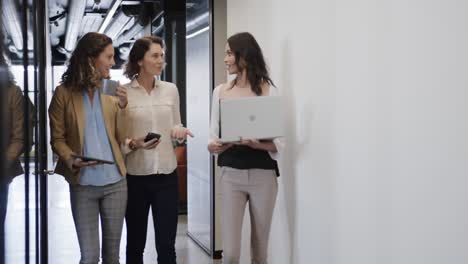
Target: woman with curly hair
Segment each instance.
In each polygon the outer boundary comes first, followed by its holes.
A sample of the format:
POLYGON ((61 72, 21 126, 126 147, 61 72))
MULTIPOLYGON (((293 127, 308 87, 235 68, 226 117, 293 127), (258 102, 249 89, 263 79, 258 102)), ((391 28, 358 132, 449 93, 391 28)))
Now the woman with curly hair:
POLYGON ((119 249, 124 218, 127 202, 127 193, 126 170, 122 154, 120 150, 120 144, 125 137, 125 116, 127 101, 127 96, 125 88, 119 86, 115 96, 107 95, 102 93, 102 80, 110 77, 110 70, 114 63, 114 50, 111 39, 103 34, 91 32, 84 35, 79 41, 71 56, 67 70, 63 75, 61 85, 56 88, 50 105, 49 110, 52 149, 59 157, 55 172, 64 176, 70 186, 70 196, 72 212, 79 242, 81 254, 80 264, 98 264, 100 257, 99 232, 99 218, 101 219, 102 239, 102 263, 113 264, 119 263, 119 249), (103 160, 109 160, 114 164, 106 164, 94 161, 86 161, 76 156, 89 156, 103 160))

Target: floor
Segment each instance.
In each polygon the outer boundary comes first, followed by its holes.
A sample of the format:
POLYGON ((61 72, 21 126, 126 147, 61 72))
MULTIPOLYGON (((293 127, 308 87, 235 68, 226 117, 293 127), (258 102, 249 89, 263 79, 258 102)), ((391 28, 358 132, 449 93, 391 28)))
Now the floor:
MULTIPOLYGON (((58 176, 51 176, 49 179, 49 203, 48 207, 49 225, 49 264, 79 263, 79 250, 70 207, 68 186, 64 180, 58 176)), ((8 212, 6 223, 6 264, 19 264, 26 263, 24 254, 25 250, 24 211, 25 206, 24 191, 24 178, 18 176, 10 186, 8 212)), ((187 227, 187 219, 186 215, 180 215, 178 229, 176 244, 177 260, 177 264, 220 264, 221 260, 212 260, 211 257, 186 235, 187 227)), ((31 216, 30 225, 30 253, 31 263, 35 263, 35 225, 34 206, 34 188, 30 189, 30 212, 31 216)), ((146 249, 144 257, 145 263, 151 264, 156 262, 157 256, 155 246, 154 230, 149 223, 146 249)), ((125 263, 125 243, 126 231, 124 226, 122 237, 120 256, 122 264, 125 263)), ((34 186, 34 182, 30 182, 30 186, 34 186)), ((151 223, 152 219, 148 222, 151 223)))

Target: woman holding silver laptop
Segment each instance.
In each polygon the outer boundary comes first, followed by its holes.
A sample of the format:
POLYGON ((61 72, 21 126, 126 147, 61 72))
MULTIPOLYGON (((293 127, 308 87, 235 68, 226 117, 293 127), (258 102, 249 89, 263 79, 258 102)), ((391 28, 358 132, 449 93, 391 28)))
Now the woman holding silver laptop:
POLYGON ((70 186, 71 207, 81 253, 80 264, 98 264, 100 260, 99 229, 99 221, 102 228, 102 263, 119 263, 119 249, 124 218, 127 202, 127 183, 125 179, 126 169, 120 148, 120 144, 125 138, 127 95, 124 87, 118 86, 114 95, 107 95, 102 93, 102 80, 110 77, 110 70, 114 63, 114 48, 111 40, 107 35, 91 32, 84 35, 79 41, 69 60, 68 68, 62 76, 61 85, 56 88, 50 104, 49 111, 52 150, 59 156, 55 172, 64 176, 70 186), (112 164, 105 164, 108 160, 112 164), (96 158, 89 159, 85 156, 96 158))
POLYGON ((225 99, 259 96, 272 96, 278 94, 277 90, 270 78, 262 52, 256 40, 250 33, 245 32, 236 34, 227 39, 224 62, 229 74, 235 74, 236 78, 232 81, 222 84, 215 88, 212 99, 212 110, 210 127, 211 133, 211 140, 208 146, 210 153, 219 155, 217 161, 220 168, 220 185, 222 201, 223 263, 236 264, 240 262, 242 223, 245 209, 248 202, 251 222, 251 257, 252 263, 259 264, 267 263, 267 251, 271 222, 277 194, 277 177, 279 173, 277 162, 278 150, 277 146, 279 142, 278 139, 266 141, 254 139, 243 139, 238 142, 224 144, 220 142, 219 111, 219 101, 225 99))

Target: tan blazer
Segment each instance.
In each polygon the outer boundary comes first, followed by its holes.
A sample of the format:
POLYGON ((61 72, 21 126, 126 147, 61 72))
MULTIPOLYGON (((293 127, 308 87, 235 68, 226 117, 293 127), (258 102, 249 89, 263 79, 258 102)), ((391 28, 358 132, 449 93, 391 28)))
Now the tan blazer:
MULTIPOLYGON (((72 168, 73 159, 72 154, 82 155, 85 120, 84 97, 82 93, 74 91, 61 85, 56 88, 49 107, 49 113, 51 137, 51 144, 53 151, 60 157, 55 169, 56 174, 63 175, 68 182, 73 185, 79 184, 80 174, 79 169, 72 168)), ((126 120, 127 118, 126 109, 120 109, 117 98, 112 96, 105 95, 101 95, 101 103, 103 116, 109 140, 116 163, 122 176, 126 176, 126 170, 123 158, 120 149, 120 143, 124 141, 126 137, 126 120)))
MULTIPOLYGON (((24 173, 19 157, 23 153, 25 144, 24 139, 24 97, 20 88, 15 85, 7 86, 7 113, 5 116, 5 120, 2 120, 2 130, 7 131, 8 132, 6 153, 7 163, 7 168, 6 175, 0 175, 0 177, 6 176, 5 181, 10 182, 14 177, 24 173)), ((26 151, 30 151, 32 143, 33 131, 33 119, 34 107, 29 100, 27 101, 30 105, 30 112, 28 116, 29 128, 29 143, 27 146, 26 151)))

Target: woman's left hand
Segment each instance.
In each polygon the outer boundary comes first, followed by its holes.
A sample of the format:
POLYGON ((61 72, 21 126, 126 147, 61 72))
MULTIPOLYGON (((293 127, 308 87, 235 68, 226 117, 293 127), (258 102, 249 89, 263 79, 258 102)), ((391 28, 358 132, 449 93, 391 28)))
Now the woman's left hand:
POLYGON ((182 141, 186 139, 188 137, 186 136, 194 137, 194 136, 190 130, 184 127, 180 127, 182 126, 173 128, 171 135, 172 137, 173 138, 179 141, 182 141))
POLYGON ((127 93, 126 88, 122 86, 119 84, 116 90, 116 94, 119 100, 119 102, 118 103, 120 108, 122 109, 126 107, 128 103, 127 93))
POLYGON ((260 143, 258 140, 254 139, 242 139, 237 143, 235 144, 248 146, 255 149, 258 148, 258 147, 260 143))
POLYGON ((235 144, 248 146, 254 149, 265 150, 265 151, 274 152, 272 153, 277 152, 277 149, 275 143, 272 142, 274 141, 264 141, 260 142, 259 140, 255 139, 241 139, 240 141, 235 144))

